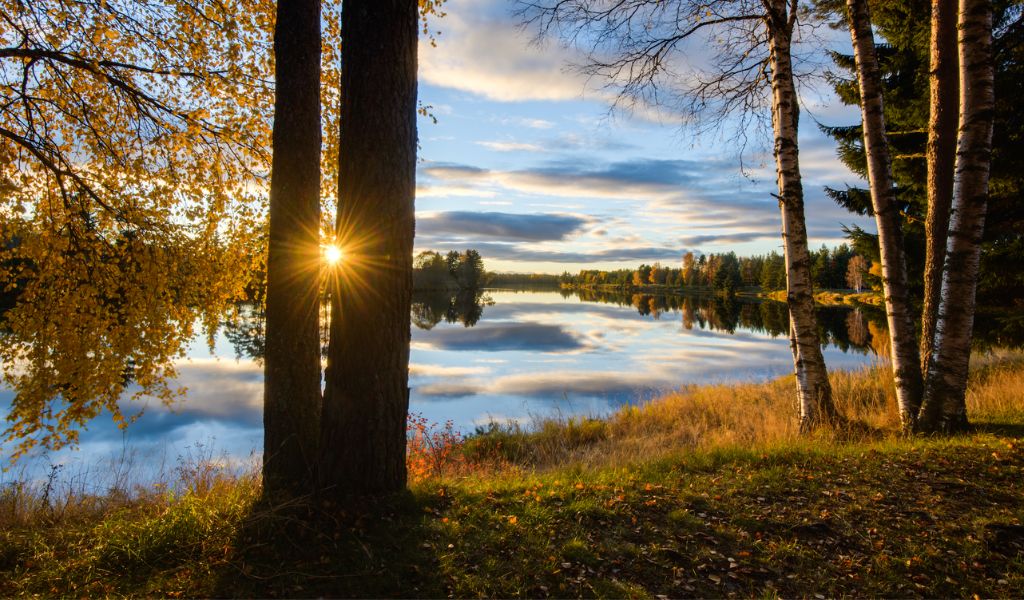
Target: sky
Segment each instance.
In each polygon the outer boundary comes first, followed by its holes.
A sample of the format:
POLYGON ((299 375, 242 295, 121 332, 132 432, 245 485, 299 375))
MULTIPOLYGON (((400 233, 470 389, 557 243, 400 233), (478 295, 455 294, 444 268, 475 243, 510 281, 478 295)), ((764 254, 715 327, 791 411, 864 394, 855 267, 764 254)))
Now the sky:
MULTIPOLYGON (((444 6, 446 17, 431 21, 431 29, 440 31, 434 47, 424 39, 419 52, 420 99, 438 120, 420 118, 416 251, 479 249, 489 271, 560 273, 588 268, 633 268, 642 263, 677 266, 686 252, 729 252, 747 256, 781 250, 780 218, 775 193, 774 165, 764 145, 741 149, 726 133, 697 136, 667 110, 611 111, 612 95, 570 68, 581 60, 579 52, 553 41, 537 44, 532 31, 521 29, 508 0, 449 0, 444 6)), ((825 196, 823 188, 858 184, 860 179, 836 159, 835 145, 818 130, 816 121, 835 126, 858 122, 857 109, 843 106, 820 85, 802 90, 800 145, 810 247, 843 243, 842 226, 855 224, 873 231, 871 220, 848 213, 825 196)), ((824 62, 820 42, 801 50, 810 58, 824 62)), ((849 48, 849 38, 833 35, 827 43, 840 50, 849 48)), ((754 140, 769 140, 770 131, 747 131, 754 140)))

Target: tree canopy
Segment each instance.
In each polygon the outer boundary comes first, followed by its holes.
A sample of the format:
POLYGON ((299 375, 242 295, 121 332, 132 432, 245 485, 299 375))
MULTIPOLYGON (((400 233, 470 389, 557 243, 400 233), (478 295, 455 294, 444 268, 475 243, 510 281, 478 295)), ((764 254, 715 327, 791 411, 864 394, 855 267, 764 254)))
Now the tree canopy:
POLYGON ((3 0, 0 45, 0 274, 7 284, 1 353, 4 382, 16 392, 5 437, 18 440, 18 453, 39 444, 53 449, 76 440, 78 428, 105 409, 121 424, 132 418, 124 413, 123 396, 171 401, 179 391, 168 386, 176 359, 195 332, 198 318, 212 326, 226 302, 239 294, 254 263, 258 261, 267 168, 271 96, 269 38, 272 3, 261 0, 132 2, 128 1, 3 0))

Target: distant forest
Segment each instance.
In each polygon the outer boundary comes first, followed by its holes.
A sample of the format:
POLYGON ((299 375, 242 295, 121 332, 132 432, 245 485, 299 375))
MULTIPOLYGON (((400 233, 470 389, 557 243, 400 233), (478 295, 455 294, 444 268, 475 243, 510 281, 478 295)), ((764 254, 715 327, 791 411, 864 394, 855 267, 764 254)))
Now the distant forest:
MULTIPOLYGON (((660 263, 643 264, 636 268, 608 271, 585 269, 576 274, 565 272, 560 275, 531 273, 494 273, 485 271, 483 259, 478 251, 470 249, 463 252, 451 251, 445 254, 430 250, 419 253, 414 259, 414 287, 420 290, 474 290, 482 287, 523 286, 558 286, 582 288, 600 287, 626 289, 656 286, 680 289, 687 288, 733 293, 742 288, 759 288, 766 291, 784 290, 786 286, 785 260, 778 252, 739 258, 734 252, 705 254, 685 253, 679 268, 664 266, 660 263)), ((812 276, 816 289, 881 289, 880 271, 873 262, 859 255, 847 243, 831 249, 824 246, 812 254, 812 276)))
MULTIPOLYGON (((562 284, 572 287, 614 287, 626 289, 655 285, 677 288, 701 289, 732 293, 742 288, 760 288, 766 291, 783 290, 786 286, 785 258, 776 252, 748 257, 737 257, 734 252, 696 255, 690 251, 683 256, 681 268, 667 267, 660 264, 642 265, 636 269, 623 269, 611 271, 582 270, 577 274, 564 273, 560 278, 562 284)), ((811 255, 813 283, 817 289, 845 289, 880 288, 881 283, 879 270, 845 243, 831 249, 823 246, 811 255)))
POLYGON ((418 290, 475 290, 485 287, 526 286, 530 287, 549 286, 558 287, 563 281, 563 276, 552 274, 528 273, 493 273, 486 270, 481 255, 475 249, 468 249, 464 252, 450 251, 444 254, 431 250, 420 252, 414 259, 414 288, 418 290))

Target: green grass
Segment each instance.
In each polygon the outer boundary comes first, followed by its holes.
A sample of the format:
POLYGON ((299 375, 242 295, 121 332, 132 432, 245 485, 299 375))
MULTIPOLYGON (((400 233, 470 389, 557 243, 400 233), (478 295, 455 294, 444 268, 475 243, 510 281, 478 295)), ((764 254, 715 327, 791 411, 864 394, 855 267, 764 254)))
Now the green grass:
MULTIPOLYGON (((1024 427, 1021 396, 1024 371, 1018 355, 1005 355, 977 364, 969 398, 977 432, 952 438, 905 439, 890 434, 885 384, 869 372, 836 379, 845 408, 861 406, 859 416, 877 414, 870 434, 852 438, 824 433, 806 439, 793 434, 776 419, 751 418, 712 408, 728 387, 696 388, 602 421, 549 422, 534 432, 497 429, 470 442, 468 453, 489 458, 478 467, 416 484, 409 493, 385 501, 342 507, 310 501, 270 506, 261 503, 255 476, 230 477, 212 469, 188 469, 178 492, 154 491, 41 501, 40 490, 8 485, 0 496, 0 596, 42 595, 460 597, 674 597, 1015 596, 1024 588, 1024 427), (683 420, 703 415, 705 438, 673 433, 683 420), (745 431, 744 435, 716 432, 715 427, 745 431), (657 435, 657 446, 634 438, 657 435)), ((792 401, 785 381, 733 389, 728 397, 741 403, 760 399, 759 411, 778 410, 773 393, 792 401)))

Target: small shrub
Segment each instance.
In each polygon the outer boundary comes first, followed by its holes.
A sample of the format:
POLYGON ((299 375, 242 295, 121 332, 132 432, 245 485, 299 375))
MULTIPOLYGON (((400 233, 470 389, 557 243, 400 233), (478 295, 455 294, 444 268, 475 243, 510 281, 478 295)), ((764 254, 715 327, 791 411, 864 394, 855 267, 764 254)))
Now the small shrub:
POLYGON ((417 413, 409 413, 407 423, 407 468, 410 481, 417 482, 433 477, 439 477, 447 473, 459 471, 465 464, 465 458, 462 452, 464 441, 462 435, 455 430, 452 420, 446 421, 442 427, 417 413))

